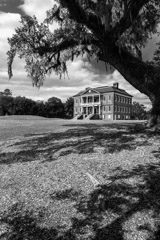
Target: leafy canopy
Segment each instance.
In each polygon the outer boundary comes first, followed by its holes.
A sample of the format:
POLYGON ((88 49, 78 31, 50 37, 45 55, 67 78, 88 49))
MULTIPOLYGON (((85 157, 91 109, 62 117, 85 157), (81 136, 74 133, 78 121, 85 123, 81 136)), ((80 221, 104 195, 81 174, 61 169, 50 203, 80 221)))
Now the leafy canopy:
POLYGON ((93 57, 99 60, 106 61, 102 56, 104 52, 108 54, 108 49, 112 49, 113 46, 118 46, 120 54, 122 49, 133 55, 139 59, 142 59, 142 49, 146 44, 148 40, 153 34, 157 33, 157 27, 160 21, 160 5, 159 0, 56 0, 56 3, 51 10, 47 11, 47 17, 41 25, 35 17, 24 16, 21 20, 21 27, 19 27, 15 30, 15 34, 8 40, 10 45, 10 51, 8 51, 8 72, 10 79, 12 76, 12 64, 16 53, 20 58, 24 58, 26 63, 25 68, 28 74, 28 76, 32 78, 33 84, 39 87, 43 84, 46 74, 51 74, 53 71, 61 77, 61 75, 67 73, 67 69, 66 62, 86 53, 89 59, 93 57), (56 22, 59 24, 59 28, 53 31, 50 30, 52 22, 56 22))

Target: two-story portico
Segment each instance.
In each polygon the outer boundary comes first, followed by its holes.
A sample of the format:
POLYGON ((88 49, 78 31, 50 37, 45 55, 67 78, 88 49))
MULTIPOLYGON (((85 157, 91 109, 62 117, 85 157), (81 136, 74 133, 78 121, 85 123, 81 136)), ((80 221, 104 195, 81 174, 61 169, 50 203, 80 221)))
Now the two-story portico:
POLYGON ((93 89, 87 88, 86 91, 87 92, 82 94, 84 95, 80 96, 81 107, 80 112, 86 115, 95 114, 100 114, 101 108, 100 110, 101 104, 101 97, 99 92, 93 89))
POLYGON ((122 119, 130 119, 131 115, 132 100, 132 96, 122 89, 119 89, 118 84, 119 83, 115 83, 112 87, 105 86, 94 88, 86 88, 84 91, 80 92, 74 96, 73 95, 74 101, 74 116, 78 119, 86 119, 84 118, 90 119, 94 118, 99 119, 121 120, 122 119))

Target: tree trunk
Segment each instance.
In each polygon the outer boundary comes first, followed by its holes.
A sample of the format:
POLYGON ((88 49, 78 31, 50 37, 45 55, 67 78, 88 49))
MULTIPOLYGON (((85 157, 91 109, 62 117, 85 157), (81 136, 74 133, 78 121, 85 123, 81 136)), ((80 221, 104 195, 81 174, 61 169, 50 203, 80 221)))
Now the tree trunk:
POLYGON ((160 94, 159 96, 155 96, 151 98, 152 107, 149 119, 147 125, 149 127, 160 126, 160 94))
POLYGON ((143 62, 142 60, 134 56, 122 49, 121 48, 121 52, 118 47, 112 45, 112 47, 106 51, 105 47, 101 57, 102 61, 105 61, 109 63, 118 70, 123 77, 135 88, 139 90, 142 93, 148 96, 151 101, 152 105, 152 108, 150 117, 147 125, 151 127, 156 126, 154 125, 160 124, 160 68, 157 67, 148 63, 143 62))

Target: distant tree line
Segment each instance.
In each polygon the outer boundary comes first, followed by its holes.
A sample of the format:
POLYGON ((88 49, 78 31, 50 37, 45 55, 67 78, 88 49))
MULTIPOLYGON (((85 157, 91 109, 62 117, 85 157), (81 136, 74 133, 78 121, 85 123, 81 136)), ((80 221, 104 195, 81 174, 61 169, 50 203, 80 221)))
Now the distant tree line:
POLYGON ((67 118, 69 119, 73 117, 73 98, 68 98, 66 102, 64 104, 59 98, 53 97, 49 98, 46 102, 40 101, 34 101, 34 100, 19 96, 17 97, 13 97, 11 91, 7 88, 4 92, 0 92, 0 116, 9 115, 33 115, 46 117, 51 118, 67 118))

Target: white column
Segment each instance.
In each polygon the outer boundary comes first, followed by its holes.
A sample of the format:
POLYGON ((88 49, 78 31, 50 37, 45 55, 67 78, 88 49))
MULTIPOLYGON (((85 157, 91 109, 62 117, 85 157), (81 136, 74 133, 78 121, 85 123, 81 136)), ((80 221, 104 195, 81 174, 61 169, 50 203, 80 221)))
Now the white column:
POLYGON ((101 104, 100 95, 99 96, 99 116, 101 113, 100 112, 100 108, 101 104))

